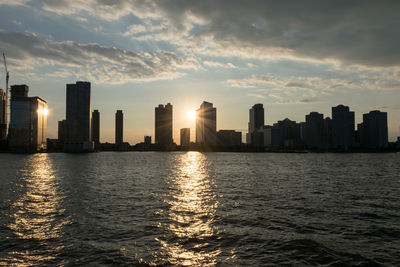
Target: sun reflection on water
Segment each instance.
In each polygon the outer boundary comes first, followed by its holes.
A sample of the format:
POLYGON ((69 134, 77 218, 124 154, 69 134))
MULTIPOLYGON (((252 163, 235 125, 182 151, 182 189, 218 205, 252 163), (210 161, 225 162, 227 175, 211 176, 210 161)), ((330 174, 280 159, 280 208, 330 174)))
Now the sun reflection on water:
POLYGON ((207 159, 204 154, 196 152, 189 152, 179 157, 175 175, 170 182, 170 195, 166 201, 169 205, 169 209, 167 212, 168 222, 164 227, 168 233, 165 237, 161 237, 156 239, 161 245, 161 252, 170 264, 182 266, 215 266, 217 262, 216 258, 222 251, 216 246, 214 241, 218 239, 218 230, 215 224, 216 209, 219 205, 212 187, 212 182, 209 175, 207 167, 207 159))
POLYGON ((10 251, 6 258, 9 263, 20 266, 28 266, 44 264, 45 262, 56 258, 59 251, 63 249, 63 245, 60 241, 62 238, 62 227, 70 221, 67 217, 63 218, 64 214, 64 209, 60 206, 63 196, 57 188, 57 184, 51 160, 47 154, 36 154, 29 157, 25 168, 22 172, 21 183, 21 194, 17 200, 12 204, 11 209, 14 211, 11 218, 8 227, 19 240, 26 240, 26 250, 20 251, 10 251))

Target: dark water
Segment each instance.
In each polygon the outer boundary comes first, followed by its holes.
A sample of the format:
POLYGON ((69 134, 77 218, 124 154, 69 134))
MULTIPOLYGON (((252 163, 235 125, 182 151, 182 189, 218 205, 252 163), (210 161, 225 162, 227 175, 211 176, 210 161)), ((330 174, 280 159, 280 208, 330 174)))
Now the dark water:
POLYGON ((210 266, 320 265, 333 266, 356 265, 400 265, 400 154, 262 154, 240 153, 150 153, 102 153, 75 155, 61 154, 46 154, 24 155, 0 154, 0 265, 106 265, 187 265, 210 266))

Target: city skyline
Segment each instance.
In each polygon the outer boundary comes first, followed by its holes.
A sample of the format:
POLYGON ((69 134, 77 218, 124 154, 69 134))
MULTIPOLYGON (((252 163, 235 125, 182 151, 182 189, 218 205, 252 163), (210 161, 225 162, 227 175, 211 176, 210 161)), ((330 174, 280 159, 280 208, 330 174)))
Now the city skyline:
MULTIPOLYGON (((191 128, 191 140, 195 139, 194 122, 186 118, 187 112, 195 110, 204 99, 218 107, 217 129, 233 129, 241 132, 244 140, 248 122, 247 110, 255 103, 264 103, 266 125, 287 118, 296 121, 304 121, 304 116, 314 111, 328 115, 332 106, 343 104, 355 112, 355 124, 362 123, 362 115, 372 110, 388 112, 389 140, 394 141, 400 134, 400 67, 397 11, 400 3, 381 4, 373 1, 365 1, 352 4, 310 2, 307 6, 293 1, 283 4, 270 1, 249 1, 246 5, 224 1, 180 4, 171 0, 168 5, 151 0, 139 5, 134 1, 122 1, 106 4, 95 0, 75 5, 72 1, 42 2, 17 0, 13 1, 0 1, 0 50, 6 54, 11 84, 28 84, 32 94, 44 97, 49 103, 48 137, 56 139, 58 122, 65 114, 64 85, 72 81, 87 80, 92 82, 92 108, 101 112, 101 139, 105 142, 114 142, 114 113, 116 109, 124 110, 124 140, 131 143, 142 142, 144 134, 154 137, 152 107, 169 102, 174 105, 173 140, 179 140, 180 128, 191 128), (330 16, 324 16, 328 9, 330 16)), ((0 72, 0 88, 5 88, 5 75, 3 67, 0 72)))

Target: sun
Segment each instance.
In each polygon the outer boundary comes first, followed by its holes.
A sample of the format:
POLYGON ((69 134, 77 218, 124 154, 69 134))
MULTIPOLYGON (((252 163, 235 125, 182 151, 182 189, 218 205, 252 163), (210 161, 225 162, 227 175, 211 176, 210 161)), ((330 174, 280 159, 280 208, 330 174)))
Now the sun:
POLYGON ((196 118, 196 112, 193 110, 189 111, 188 111, 186 116, 187 116, 188 119, 192 121, 194 121, 196 118))

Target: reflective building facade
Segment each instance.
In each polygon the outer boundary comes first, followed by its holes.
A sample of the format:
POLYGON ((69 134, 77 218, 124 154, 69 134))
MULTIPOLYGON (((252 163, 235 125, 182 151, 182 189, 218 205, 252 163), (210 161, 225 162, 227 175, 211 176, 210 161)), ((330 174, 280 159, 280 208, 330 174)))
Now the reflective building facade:
POLYGON ((42 151, 46 149, 46 140, 47 118, 48 113, 47 102, 39 97, 28 97, 29 86, 24 85, 15 85, 11 87, 11 104, 10 123, 8 140, 9 138, 9 146, 12 151, 31 152, 42 151))
POLYGON ((196 143, 203 145, 216 145, 218 141, 217 139, 216 124, 216 108, 212 106, 214 104, 204 101, 196 112, 196 143))

